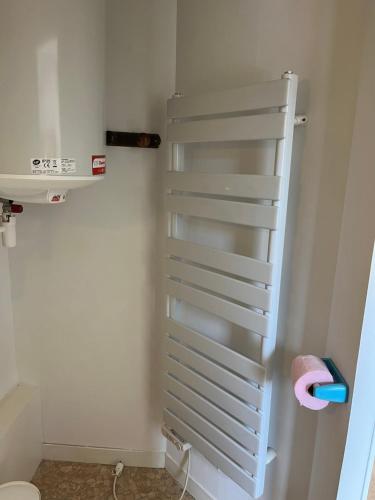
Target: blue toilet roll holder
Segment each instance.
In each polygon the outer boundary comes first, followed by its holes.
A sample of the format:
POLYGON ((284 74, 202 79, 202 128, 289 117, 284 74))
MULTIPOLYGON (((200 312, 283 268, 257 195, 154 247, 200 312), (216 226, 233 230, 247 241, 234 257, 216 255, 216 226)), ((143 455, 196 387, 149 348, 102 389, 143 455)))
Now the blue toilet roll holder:
POLYGON ((334 403, 347 403, 349 398, 349 387, 346 381, 331 358, 322 358, 322 360, 325 364, 332 375, 334 380, 333 383, 321 384, 314 384, 312 388, 312 395, 316 398, 334 403))

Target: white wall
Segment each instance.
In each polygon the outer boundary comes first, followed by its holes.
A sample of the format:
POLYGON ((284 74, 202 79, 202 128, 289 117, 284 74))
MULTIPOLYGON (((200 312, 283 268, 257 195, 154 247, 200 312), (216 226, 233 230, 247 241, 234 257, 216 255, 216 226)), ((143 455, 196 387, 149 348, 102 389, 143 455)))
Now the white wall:
POLYGON ((13 326, 13 319, 11 299, 10 282, 8 258, 8 253, 6 249, 0 247, 0 400, 17 384, 17 375, 13 326))
MULTIPOLYGON (((159 264, 158 243, 159 233, 161 152, 156 150, 109 148, 107 178, 94 187, 70 194, 67 204, 53 207, 28 205, 18 223, 18 246, 11 254, 11 264, 18 361, 22 378, 40 382, 43 406, 44 441, 48 443, 152 451, 162 450, 164 445, 160 433, 160 334, 158 326, 158 300, 156 294, 159 264)), ((175 1, 160 0, 156 3, 145 0, 107 0, 107 128, 114 130, 163 132, 165 101, 173 91, 175 70, 175 1)))
MULTIPOLYGON (((289 379, 290 364, 293 357, 301 353, 324 354, 330 311, 342 211, 343 207, 358 81, 358 71, 361 52, 365 2, 289 0, 258 2, 254 0, 178 0, 176 90, 189 94, 244 85, 255 81, 279 78, 284 70, 293 69, 300 77, 298 111, 308 113, 310 123, 304 130, 298 129, 295 136, 294 173, 292 183, 293 244, 288 249, 291 271, 288 278, 289 294, 285 296, 284 341, 277 373, 279 382, 274 395, 274 417, 271 432, 271 444, 278 450, 278 457, 271 467, 265 500, 296 500, 307 498, 312 464, 317 416, 311 412, 298 408, 292 394, 289 379)), ((192 469, 194 479, 216 499, 247 498, 239 488, 195 454, 192 469)), ((170 457, 177 462, 179 458, 170 450, 170 457)))

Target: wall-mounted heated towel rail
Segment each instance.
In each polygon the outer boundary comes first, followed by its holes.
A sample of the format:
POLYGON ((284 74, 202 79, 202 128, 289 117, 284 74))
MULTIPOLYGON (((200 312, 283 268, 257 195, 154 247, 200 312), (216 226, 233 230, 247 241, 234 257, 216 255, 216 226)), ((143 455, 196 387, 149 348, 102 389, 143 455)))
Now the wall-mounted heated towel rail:
POLYGON ((272 382, 272 363, 278 327, 280 289, 283 270, 283 259, 296 98, 298 77, 288 71, 279 80, 193 97, 174 97, 168 101, 168 140, 171 144, 169 171, 166 176, 168 227, 166 250, 166 275, 167 315, 165 326, 167 348, 164 421, 210 461, 255 498, 263 494, 267 454, 272 382), (240 145, 237 141, 273 141, 275 147, 268 175, 233 173, 220 173, 190 170, 184 151, 185 145, 228 143, 240 145), (186 232, 188 221, 193 219, 215 221, 222 224, 260 228, 266 233, 266 257, 261 259, 200 243, 199 238, 189 239, 186 232), (225 321, 260 339, 258 360, 215 337, 215 328, 203 327, 194 328, 177 313, 181 303, 225 321))

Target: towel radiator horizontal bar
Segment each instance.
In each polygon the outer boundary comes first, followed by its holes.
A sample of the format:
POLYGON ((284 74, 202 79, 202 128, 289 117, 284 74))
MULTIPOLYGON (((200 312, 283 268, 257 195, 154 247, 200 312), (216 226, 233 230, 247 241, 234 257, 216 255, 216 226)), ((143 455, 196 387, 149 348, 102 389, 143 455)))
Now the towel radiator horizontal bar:
POLYGON ((167 172, 166 187, 171 190, 205 194, 220 195, 253 199, 275 200, 279 200, 280 178, 276 176, 235 174, 213 174, 182 172, 167 172))
POLYGON ((272 280, 272 264, 268 262, 258 260, 246 256, 223 251, 221 250, 181 239, 167 238, 166 249, 169 255, 179 257, 204 266, 211 267, 240 277, 246 279, 261 282, 267 284, 271 284, 272 280))

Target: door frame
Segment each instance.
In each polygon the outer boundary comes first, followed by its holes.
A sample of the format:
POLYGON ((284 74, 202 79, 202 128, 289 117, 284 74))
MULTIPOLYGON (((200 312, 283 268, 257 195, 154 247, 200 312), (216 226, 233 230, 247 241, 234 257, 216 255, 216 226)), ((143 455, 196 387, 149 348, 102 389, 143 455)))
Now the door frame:
POLYGON ((375 378, 375 365, 374 361, 375 345, 375 249, 374 247, 365 308, 357 366, 347 438, 338 491, 337 500, 367 500, 369 486, 371 478, 375 452, 375 391, 373 385, 375 378))

